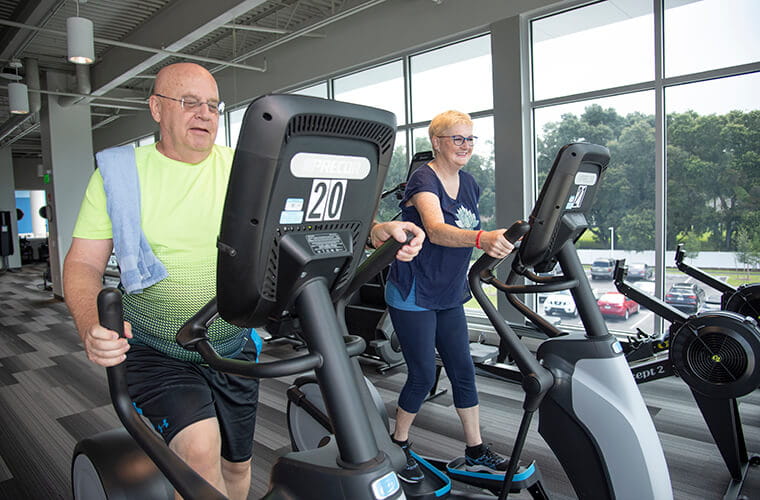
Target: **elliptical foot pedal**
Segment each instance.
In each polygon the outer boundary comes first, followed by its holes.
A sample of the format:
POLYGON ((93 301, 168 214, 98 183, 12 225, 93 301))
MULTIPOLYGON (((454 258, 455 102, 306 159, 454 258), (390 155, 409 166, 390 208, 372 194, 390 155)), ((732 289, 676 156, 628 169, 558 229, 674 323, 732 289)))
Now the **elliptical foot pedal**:
MULTIPOLYGON (((481 472, 474 472, 466 469, 466 460, 464 456, 460 456, 444 464, 439 465, 445 467, 446 474, 453 479, 487 490, 496 495, 500 495, 504 480, 504 473, 497 474, 481 472)), ((517 493, 523 490, 533 491, 534 490, 544 491, 543 487, 541 483, 542 477, 539 469, 534 461, 527 465, 519 465, 511 486, 510 493, 517 493)))
POLYGON ((402 487, 407 498, 412 499, 429 499, 431 500, 447 496, 451 490, 451 479, 440 470, 434 466, 425 458, 410 450, 411 455, 413 456, 424 473, 424 477, 421 482, 414 484, 408 483, 401 481, 402 487))
POLYGON ((475 364, 481 364, 493 361, 498 356, 498 347, 474 342, 470 342, 469 347, 471 356, 475 364))

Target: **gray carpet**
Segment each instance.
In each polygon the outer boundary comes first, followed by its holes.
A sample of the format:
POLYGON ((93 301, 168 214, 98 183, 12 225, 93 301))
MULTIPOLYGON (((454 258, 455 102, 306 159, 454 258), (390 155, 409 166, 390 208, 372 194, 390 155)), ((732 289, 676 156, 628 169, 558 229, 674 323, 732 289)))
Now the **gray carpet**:
MULTIPOLYGON (((51 292, 44 289, 42 265, 27 265, 20 272, 0 274, 0 499, 47 499, 70 498, 70 460, 75 443, 81 438, 117 426, 115 414, 110 406, 104 371, 87 360, 64 304, 54 299, 51 292)), ((664 448, 676 499, 721 499, 728 479, 724 465, 685 384, 675 377, 648 383, 641 388, 664 448)), ((295 377, 284 379, 263 381, 258 423, 255 436, 254 474, 250 498, 259 498, 267 491, 269 467, 277 457, 290 449, 285 414, 285 390, 295 377)), ((484 439, 492 443, 497 451, 508 454, 520 418, 522 393, 519 387, 483 377, 478 377, 484 439)), ((454 456, 462 453, 461 432, 450 395, 446 393, 423 406, 412 433, 415 449, 423 455, 454 456)), ((558 498, 573 498, 572 491, 558 463, 536 432, 529 436, 523 458, 538 461, 547 488, 558 498)), ((756 391, 740 400, 740 408, 748 449, 760 452, 760 395, 756 391)), ((376 384, 390 415, 405 377, 405 368, 398 367, 381 376, 371 364, 365 364, 365 374, 376 384)), ((265 346, 263 361, 299 355, 289 344, 271 343, 265 346)), ((743 494, 750 499, 760 499, 760 470, 751 469, 743 494)), ((509 498, 530 498, 525 492, 509 498)), ((449 387, 445 377, 441 387, 449 387)))

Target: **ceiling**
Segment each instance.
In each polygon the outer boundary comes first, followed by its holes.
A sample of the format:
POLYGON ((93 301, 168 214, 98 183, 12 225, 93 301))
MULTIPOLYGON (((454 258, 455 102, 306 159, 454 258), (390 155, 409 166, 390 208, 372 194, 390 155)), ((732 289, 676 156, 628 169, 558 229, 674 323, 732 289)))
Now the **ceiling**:
POLYGON ((45 73, 51 71, 70 74, 70 85, 62 98, 74 103, 86 98, 91 108, 93 129, 145 108, 157 71, 169 63, 188 60, 201 64, 214 73, 230 66, 252 71, 266 71, 266 51, 298 37, 321 37, 319 28, 377 4, 385 0, 38 0, 0 0, 0 114, 0 147, 11 147, 14 158, 41 157, 39 113, 12 116, 9 112, 6 85, 15 79, 17 62, 23 63, 18 73, 30 87, 30 106, 34 109, 33 89, 35 60, 38 67, 43 107, 46 95, 63 95, 62 91, 45 89, 45 73), (77 78, 76 65, 66 60, 66 19, 77 14, 93 21, 96 59, 92 65, 81 67, 77 78))

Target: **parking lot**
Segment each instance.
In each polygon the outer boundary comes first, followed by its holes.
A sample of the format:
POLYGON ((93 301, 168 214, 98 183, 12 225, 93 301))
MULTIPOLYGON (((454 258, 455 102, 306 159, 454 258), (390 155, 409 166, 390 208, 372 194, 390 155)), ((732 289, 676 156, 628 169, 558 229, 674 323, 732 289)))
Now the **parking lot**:
MULTIPOLYGON (((632 315, 626 320, 622 318, 607 317, 606 321, 609 329, 629 333, 634 333, 639 329, 648 334, 652 333, 654 328, 654 313, 641 306, 638 313, 632 315)), ((591 280, 590 271, 586 271, 589 282, 597 297, 609 291, 617 291, 612 280, 591 280)), ((679 272, 675 271, 666 273, 665 292, 667 292, 674 283, 685 282, 696 282, 693 278, 679 272)), ((560 325, 580 328, 582 325, 580 317, 571 317, 567 315, 557 316, 552 314, 551 318, 560 318, 560 325)), ((654 290, 654 281, 628 281, 631 285, 654 290)), ((719 295, 717 291, 701 283, 697 282, 704 289, 706 297, 719 295)), ((538 312, 544 314, 544 301, 539 306, 538 312)), ((720 275, 717 279, 723 279, 720 275)))

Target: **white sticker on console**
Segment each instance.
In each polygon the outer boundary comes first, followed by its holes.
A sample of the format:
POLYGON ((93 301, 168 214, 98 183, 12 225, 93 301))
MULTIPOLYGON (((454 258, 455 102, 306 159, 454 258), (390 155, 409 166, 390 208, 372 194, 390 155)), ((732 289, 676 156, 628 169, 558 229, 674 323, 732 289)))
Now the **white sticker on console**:
POLYGON ((301 152, 293 156, 290 163, 290 171, 296 177, 301 178, 324 179, 341 179, 358 180, 366 178, 370 172, 371 168, 368 158, 353 156, 301 152))
POLYGON ((595 185, 597 181, 597 174, 592 172, 577 172, 575 176, 575 185, 595 185))

